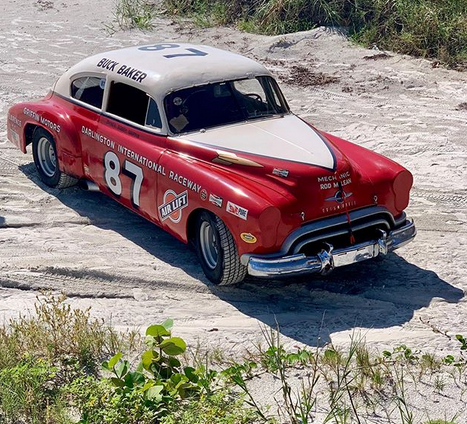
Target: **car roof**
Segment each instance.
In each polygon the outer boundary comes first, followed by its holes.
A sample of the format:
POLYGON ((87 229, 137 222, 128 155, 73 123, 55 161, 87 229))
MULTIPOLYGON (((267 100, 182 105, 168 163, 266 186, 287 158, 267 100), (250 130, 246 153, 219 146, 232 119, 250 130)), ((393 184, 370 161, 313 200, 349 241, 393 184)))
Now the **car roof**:
POLYGON ((255 61, 238 54, 209 46, 184 43, 164 43, 130 47, 97 54, 83 60, 68 70, 58 81, 55 87, 56 92, 68 97, 70 93, 70 83, 74 78, 88 73, 109 75, 115 81, 124 82, 137 87, 160 99, 170 92, 179 89, 208 83, 252 77, 270 75, 269 71, 263 66, 255 61))

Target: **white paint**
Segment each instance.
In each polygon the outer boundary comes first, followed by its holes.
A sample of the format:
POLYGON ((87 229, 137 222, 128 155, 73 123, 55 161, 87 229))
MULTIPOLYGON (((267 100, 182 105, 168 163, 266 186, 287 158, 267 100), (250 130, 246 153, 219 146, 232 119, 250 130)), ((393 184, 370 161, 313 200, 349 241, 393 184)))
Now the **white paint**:
POLYGON ((68 70, 57 82, 55 91, 64 96, 70 96, 70 82, 77 76, 90 75, 107 75, 112 80, 132 85, 145 91, 156 99, 162 99, 169 92, 187 87, 215 82, 259 76, 269 76, 270 72, 262 65, 241 55, 209 46, 183 43, 165 43, 159 45, 175 45, 179 47, 172 47, 154 51, 140 50, 151 45, 130 47, 102 53, 86 58, 68 70), (147 75, 141 82, 131 79, 117 72, 122 66, 135 68, 147 75), (106 69, 98 65, 104 58, 117 63, 113 69, 106 69), (204 56, 192 55, 192 50, 203 52, 204 56), (167 57, 174 55, 185 55, 187 56, 167 57))
POLYGON ((279 118, 272 118, 259 121, 248 122, 205 130, 206 132, 189 134, 175 139, 200 143, 218 148, 222 148, 256 155, 319 166, 330 169, 334 169, 334 158, 329 147, 316 131, 296 116, 292 114, 279 118))

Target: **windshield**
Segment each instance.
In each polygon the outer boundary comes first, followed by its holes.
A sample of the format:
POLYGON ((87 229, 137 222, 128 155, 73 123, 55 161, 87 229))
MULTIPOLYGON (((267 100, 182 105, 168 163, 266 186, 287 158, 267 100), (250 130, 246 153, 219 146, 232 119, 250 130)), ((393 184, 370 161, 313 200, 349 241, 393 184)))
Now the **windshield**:
POLYGON ((195 131, 207 128, 260 118, 288 113, 288 107, 274 79, 270 77, 259 77, 255 78, 209 84, 179 90, 169 94, 165 99, 165 110, 171 132, 176 133, 195 131))

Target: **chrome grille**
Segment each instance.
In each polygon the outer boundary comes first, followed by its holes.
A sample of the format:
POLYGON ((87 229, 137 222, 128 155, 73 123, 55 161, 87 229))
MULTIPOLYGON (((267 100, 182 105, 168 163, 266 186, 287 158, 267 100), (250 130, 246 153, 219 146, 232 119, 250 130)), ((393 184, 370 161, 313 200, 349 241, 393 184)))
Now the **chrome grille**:
POLYGON ((343 248, 351 245, 351 234, 354 236, 355 244, 378 239, 381 235, 381 230, 388 232, 393 230, 405 222, 405 214, 402 214, 396 221, 392 214, 385 208, 376 206, 353 211, 349 213, 351 225, 350 226, 346 214, 340 215, 306 224, 288 236, 281 250, 285 254, 289 254, 304 253, 308 256, 318 253, 322 248, 324 243, 330 243, 336 248, 343 248))

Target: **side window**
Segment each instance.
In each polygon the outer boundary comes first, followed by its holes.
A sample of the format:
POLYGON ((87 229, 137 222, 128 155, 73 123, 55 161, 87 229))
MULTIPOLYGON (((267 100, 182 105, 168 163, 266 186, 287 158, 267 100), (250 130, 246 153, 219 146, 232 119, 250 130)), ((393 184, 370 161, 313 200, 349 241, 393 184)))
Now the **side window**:
POLYGON ((235 81, 234 85, 237 90, 244 95, 251 94, 260 95, 264 93, 264 91, 262 87, 257 79, 245 79, 241 80, 235 81))
POLYGON ((98 108, 102 107, 104 89, 105 85, 105 78, 97 77, 82 77, 76 79, 72 82, 71 89, 71 96, 76 99, 98 108))
POLYGON ((107 108, 108 112, 140 125, 146 125, 151 127, 160 128, 162 127, 160 115, 155 101, 149 97, 147 93, 137 88, 123 83, 113 82, 111 86, 107 108))
POLYGON ((156 102, 151 98, 150 98, 146 119, 146 126, 148 126, 154 128, 160 129, 162 128, 162 124, 160 115, 156 102))

